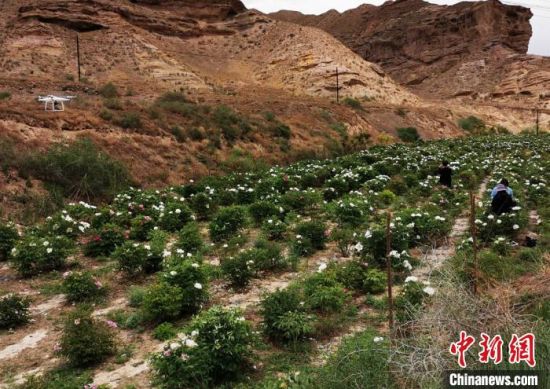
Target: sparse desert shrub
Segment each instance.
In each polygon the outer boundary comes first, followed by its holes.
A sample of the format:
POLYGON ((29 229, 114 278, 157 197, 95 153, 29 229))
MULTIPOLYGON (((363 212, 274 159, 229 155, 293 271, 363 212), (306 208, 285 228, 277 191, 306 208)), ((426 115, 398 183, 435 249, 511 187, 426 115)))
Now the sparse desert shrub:
POLYGON ((459 126, 460 127, 464 130, 470 132, 474 132, 483 130, 485 128, 485 124, 482 120, 475 116, 468 116, 470 117, 460 119, 458 122, 459 126))
POLYGON ((179 126, 172 126, 170 130, 171 133, 179 143, 184 143, 186 139, 186 135, 183 131, 179 126))
POLYGON ((230 207, 222 208, 214 217, 209 226, 211 239, 216 242, 228 239, 244 227, 246 223, 246 209, 240 206, 232 206, 230 207))
POLYGON ((123 244, 125 239, 124 232, 121 227, 115 224, 104 224, 96 233, 92 235, 84 246, 83 251, 86 256, 94 257, 107 256, 111 255, 117 247, 123 244))
POLYGON ((30 301, 25 297, 20 296, 16 294, 8 294, 0 298, 0 329, 13 329, 27 323, 30 317, 29 312, 30 301))
POLYGON ((19 238, 18 232, 14 224, 10 223, 5 223, 7 224, 0 223, 0 261, 6 261, 16 243, 19 238))
POLYGON ((112 99, 117 97, 118 96, 118 92, 116 86, 112 83, 110 82, 106 84, 101 88, 100 88, 99 92, 101 96, 107 99, 112 99))
POLYGON ((98 149, 90 139, 81 139, 67 146, 57 145, 52 147, 44 154, 37 154, 27 161, 25 170, 30 174, 49 184, 60 188, 66 197, 80 198, 88 200, 103 200, 109 198, 124 188, 128 186, 131 180, 127 170, 123 165, 98 149))
POLYGON ((277 121, 277 122, 271 124, 268 128, 268 130, 274 137, 286 139, 290 139, 292 134, 291 128, 287 125, 283 123, 277 121))
POLYGON ((127 129, 138 129, 142 128, 142 122, 140 117, 138 113, 133 112, 129 112, 124 114, 117 120, 117 124, 121 127, 127 129))
POLYGON ((344 104, 354 109, 358 110, 362 110, 363 108, 363 107, 360 101, 354 98, 348 97, 347 97, 342 100, 343 104, 344 104))
POLYGON ((196 141, 202 141, 205 137, 204 133, 199 129, 195 127, 191 127, 187 132, 187 135, 191 140, 196 141))
POLYGON ((99 117, 104 120, 107 121, 112 121, 114 116, 112 112, 106 109, 104 109, 99 113, 99 117))
POLYGON ((229 382, 241 375, 250 366, 251 345, 254 338, 251 326, 241 315, 238 310, 229 310, 219 307, 214 307, 197 316, 188 328, 190 335, 181 337, 165 346, 165 350, 153 356, 152 360, 153 374, 153 383, 161 389, 181 389, 191 387, 211 387, 222 382, 229 382))
POLYGON ((15 268, 22 276, 27 277, 37 275, 41 273, 60 269, 64 267, 67 258, 74 244, 68 238, 60 236, 52 236, 40 237, 29 235, 18 242, 12 251, 12 261, 15 268))
POLYGON ((115 98, 110 98, 105 100, 104 100, 103 104, 105 107, 106 108, 114 110, 122 110, 123 108, 122 104, 121 104, 120 100, 119 100, 115 98))
POLYGON ((399 138, 400 139, 404 142, 415 142, 421 139, 419 134, 416 128, 414 127, 406 127, 404 128, 397 128, 397 134, 399 138))
POLYGON ((93 318, 91 315, 91 309, 84 307, 80 307, 69 314, 65 321, 62 335, 59 347, 59 354, 66 358, 70 365, 78 367, 85 367, 97 364, 103 361, 108 357, 115 354, 116 350, 116 345, 114 336, 108 324, 93 318))

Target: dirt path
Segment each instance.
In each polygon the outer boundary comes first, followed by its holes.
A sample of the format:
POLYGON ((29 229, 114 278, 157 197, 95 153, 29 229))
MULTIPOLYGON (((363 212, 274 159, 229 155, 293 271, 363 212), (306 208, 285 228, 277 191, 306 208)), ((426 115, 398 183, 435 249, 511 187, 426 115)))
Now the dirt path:
POLYGON ((0 360, 9 359, 16 357, 20 353, 27 349, 31 348, 35 348, 47 335, 49 331, 46 329, 40 329, 30 334, 27 335, 22 339, 18 342, 7 347, 0 351, 0 360))
MULTIPOLYGON (((446 260, 454 256, 456 252, 456 244, 459 239, 466 234, 469 228, 469 222, 468 211, 464 211, 458 218, 456 218, 448 238, 442 246, 437 247, 433 247, 425 253, 421 260, 422 265, 416 268, 412 272, 412 276, 416 277, 421 281, 429 281, 433 272, 439 269, 446 260)), ((487 185, 489 180, 487 177, 481 184, 477 193, 477 199, 482 199, 486 195, 487 185)))

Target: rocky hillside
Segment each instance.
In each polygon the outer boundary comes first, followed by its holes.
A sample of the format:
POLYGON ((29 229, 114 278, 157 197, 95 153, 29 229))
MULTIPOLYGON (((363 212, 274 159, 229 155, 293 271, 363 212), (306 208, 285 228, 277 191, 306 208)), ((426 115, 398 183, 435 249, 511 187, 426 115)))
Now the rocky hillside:
MULTIPOLYGON (((89 137, 104 151, 124 163, 137 183, 146 186, 177 184, 188 179, 263 163, 286 163, 304 158, 332 156, 371 144, 398 141, 398 128, 415 128, 422 139, 456 137, 464 133, 457 123, 462 118, 475 114, 490 126, 502 125, 516 131, 531 125, 532 112, 504 110, 470 101, 457 103, 419 97, 406 86, 394 81, 392 74, 399 79, 415 72, 404 64, 398 71, 367 61, 330 34, 317 28, 279 20, 245 8, 239 0, 194 1, 188 0, 31 0, 3 0, 0 4, 0 149, 4 137, 21 149, 14 154, 22 156, 24 151, 44 151, 56 143, 70 143, 83 136, 89 137), (44 112, 36 97, 50 94, 78 96, 63 113, 44 112), (77 36, 80 43, 81 81, 77 76, 77 36), (336 102, 337 84, 341 101, 336 102)), ((0 175, 0 197, 11 187, 2 204, 20 199, 18 193, 26 187, 25 179, 3 165, 0 175)), ((526 65, 541 69, 528 58, 528 64, 506 74, 506 88, 516 87, 514 74, 532 73, 532 83, 545 78, 545 74, 528 71, 526 65)), ((433 64, 446 63, 446 54, 433 64)), ((495 50, 520 50, 498 46, 495 50)))
POLYGON ((399 0, 387 2, 380 6, 367 5, 342 13, 333 10, 319 16, 303 15, 299 13, 283 11, 272 15, 276 19, 317 27, 329 32, 365 59, 377 63, 400 83, 408 85, 418 92, 431 96, 435 94, 443 97, 456 96, 470 96, 477 93, 490 94, 494 97, 517 95, 538 97, 547 95, 550 90, 550 59, 526 55, 532 31, 530 23, 531 11, 525 7, 503 5, 499 0, 472 2, 463 2, 450 6, 435 5, 421 0, 399 0))
POLYGON ((109 1, 105 0, 73 1, 32 1, 19 7, 20 2, 9 0, 2 5, 7 30, 2 37, 0 68, 5 76, 27 79, 62 79, 68 74, 74 74, 76 57, 75 36, 80 32, 84 78, 94 82, 120 80, 142 86, 148 90, 169 88, 210 89, 236 83, 257 84, 271 86, 300 94, 334 96, 336 85, 335 69, 340 68, 342 94, 355 97, 369 96, 380 101, 397 103, 413 99, 412 95, 399 87, 376 66, 363 61, 329 35, 291 24, 273 21, 265 16, 249 11, 238 1, 219 1, 200 2, 183 0, 165 1, 109 1))

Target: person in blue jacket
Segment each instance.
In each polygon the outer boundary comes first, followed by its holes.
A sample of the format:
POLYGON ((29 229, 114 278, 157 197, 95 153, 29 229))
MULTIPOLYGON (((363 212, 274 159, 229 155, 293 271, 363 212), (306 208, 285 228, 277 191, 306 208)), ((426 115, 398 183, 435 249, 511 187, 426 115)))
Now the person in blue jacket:
POLYGON ((500 214, 510 212, 517 203, 514 201, 513 190, 509 187, 509 183, 507 179, 503 178, 493 189, 491 193, 491 197, 492 201, 491 206, 493 213, 500 215, 500 214))

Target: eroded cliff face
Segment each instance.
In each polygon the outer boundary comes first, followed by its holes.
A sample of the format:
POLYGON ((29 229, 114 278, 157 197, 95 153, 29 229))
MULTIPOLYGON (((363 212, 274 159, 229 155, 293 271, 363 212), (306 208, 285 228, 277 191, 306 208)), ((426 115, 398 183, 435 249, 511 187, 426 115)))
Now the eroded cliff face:
MULTIPOLYGON (((447 96, 468 95, 474 93, 526 93, 537 94, 549 87, 550 77, 541 76, 541 72, 549 76, 547 63, 539 58, 526 56, 532 32, 530 21, 532 14, 528 8, 504 5, 497 0, 478 2, 464 2, 451 6, 436 5, 420 0, 399 0, 387 2, 379 7, 367 5, 342 13, 331 11, 319 16, 304 15, 294 12, 280 12, 270 16, 274 18, 317 27, 328 31, 365 59, 379 64, 396 80, 418 91, 447 96), (544 67, 538 71, 538 79, 543 84, 534 85, 532 81, 520 79, 515 82, 508 81, 510 70, 517 68, 516 61, 531 61, 544 67)), ((531 80, 533 75, 525 73, 531 80)), ((528 64, 530 69, 535 65, 528 64)))

